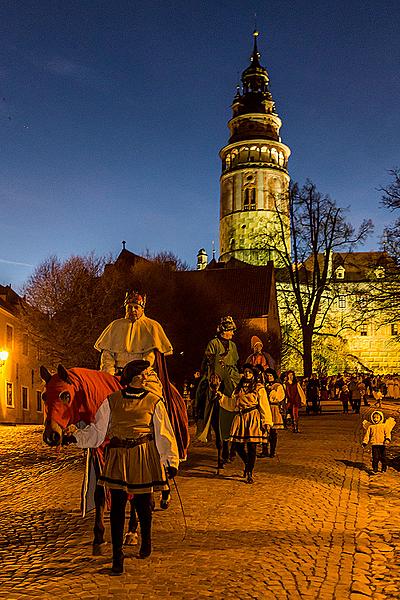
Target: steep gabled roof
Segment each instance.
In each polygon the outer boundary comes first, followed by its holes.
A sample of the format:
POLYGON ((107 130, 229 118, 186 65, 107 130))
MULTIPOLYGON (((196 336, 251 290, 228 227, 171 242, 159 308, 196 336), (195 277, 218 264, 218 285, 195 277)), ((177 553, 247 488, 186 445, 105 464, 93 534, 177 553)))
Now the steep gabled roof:
POLYGON ((8 285, 6 286, 0 285, 0 305, 3 309, 12 314, 15 314, 18 306, 22 298, 8 285))

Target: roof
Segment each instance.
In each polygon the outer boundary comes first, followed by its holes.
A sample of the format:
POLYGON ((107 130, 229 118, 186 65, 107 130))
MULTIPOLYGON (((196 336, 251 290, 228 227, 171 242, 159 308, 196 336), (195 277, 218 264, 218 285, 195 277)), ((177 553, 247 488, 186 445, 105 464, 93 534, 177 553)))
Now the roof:
POLYGON ((274 284, 274 270, 272 261, 268 262, 266 266, 251 266, 241 261, 236 261, 245 266, 235 267, 230 261, 222 264, 212 260, 206 269, 195 271, 179 271, 175 273, 177 284, 184 281, 194 286, 211 291, 216 303, 220 305, 220 314, 230 314, 237 319, 244 319, 255 318, 268 315, 270 311, 271 291, 274 284))
POLYGON ((12 289, 10 285, 4 286, 0 284, 0 307, 9 312, 13 314, 15 313, 18 305, 21 299, 21 297, 12 289))
POLYGON ((345 270, 343 279, 347 281, 362 281, 369 280, 376 277, 375 270, 382 268, 386 270, 391 270, 396 267, 395 263, 391 257, 384 251, 371 251, 369 252, 334 253, 332 259, 332 269, 334 273, 338 267, 342 266, 345 270))
MULTIPOLYGON (((385 251, 370 251, 368 252, 336 252, 332 253, 332 277, 335 278, 335 272, 338 267, 343 267, 345 271, 343 278, 336 277, 336 279, 341 281, 356 282, 369 281, 376 278, 376 269, 382 268, 386 271, 397 269, 395 262, 385 251)), ((303 264, 306 269, 311 270, 313 265, 313 257, 309 257, 303 264)), ((324 258, 324 254, 319 254, 318 259, 321 269, 323 264, 324 258)))

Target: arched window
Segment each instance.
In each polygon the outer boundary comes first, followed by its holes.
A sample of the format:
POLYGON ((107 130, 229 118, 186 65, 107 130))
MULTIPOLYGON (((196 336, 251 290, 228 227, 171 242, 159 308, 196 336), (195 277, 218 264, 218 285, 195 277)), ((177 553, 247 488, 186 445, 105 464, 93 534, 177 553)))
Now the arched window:
POLYGON ((245 187, 243 191, 243 210, 255 210, 256 208, 256 190, 254 186, 252 185, 248 185, 250 186, 245 187))

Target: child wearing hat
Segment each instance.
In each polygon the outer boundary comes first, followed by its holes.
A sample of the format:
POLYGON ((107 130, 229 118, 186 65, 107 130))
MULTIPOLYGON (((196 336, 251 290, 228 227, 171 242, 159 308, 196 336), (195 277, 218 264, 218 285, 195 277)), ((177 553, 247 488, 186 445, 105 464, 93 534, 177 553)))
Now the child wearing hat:
POLYGON ((374 473, 378 472, 379 461, 381 465, 382 472, 386 472, 387 468, 386 446, 391 442, 391 433, 396 421, 391 417, 385 420, 383 412, 379 410, 375 410, 371 413, 370 422, 364 420, 363 425, 365 432, 362 443, 364 448, 370 443, 372 447, 372 468, 374 473))

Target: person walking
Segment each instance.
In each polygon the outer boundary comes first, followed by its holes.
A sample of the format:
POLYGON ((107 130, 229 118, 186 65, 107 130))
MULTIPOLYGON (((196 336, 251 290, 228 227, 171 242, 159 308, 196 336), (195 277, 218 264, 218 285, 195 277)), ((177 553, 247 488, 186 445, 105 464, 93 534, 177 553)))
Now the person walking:
POLYGON ((292 420, 292 428, 294 433, 299 433, 298 422, 299 424, 299 408, 306 405, 306 398, 303 390, 293 370, 289 370, 286 374, 284 386, 286 397, 286 405, 292 420))
MULTIPOLYGON (((244 364, 243 369, 243 375, 233 395, 235 407, 235 413, 230 431, 229 439, 234 445, 237 452, 244 464, 244 476, 249 484, 254 483, 253 474, 256 459, 256 449, 258 443, 266 443, 268 439, 268 433, 273 424, 272 415, 265 388, 258 380, 259 370, 250 364, 244 364)), ((221 406, 225 403, 222 397, 221 406)))
POLYGON ((179 463, 179 453, 173 430, 162 397, 146 389, 146 379, 153 376, 149 361, 135 360, 128 363, 123 369, 123 378, 130 383, 127 387, 112 394, 106 398, 97 413, 95 421, 82 430, 71 424, 66 431, 80 448, 99 447, 106 437, 110 438, 103 472, 100 476, 98 483, 110 491, 111 499, 110 519, 112 544, 112 562, 111 575, 121 575, 124 570, 123 545, 126 503, 129 495, 134 494, 134 505, 139 518, 141 533, 141 545, 138 558, 146 558, 151 555, 152 497, 153 491, 162 491, 170 489, 166 476, 172 477, 176 475, 179 463))
POLYGON ((373 474, 378 472, 379 463, 381 463, 382 472, 386 472, 387 468, 386 446, 390 444, 391 440, 391 432, 396 423, 396 421, 391 417, 385 420, 383 412, 379 410, 375 410, 371 413, 370 422, 364 420, 363 425, 365 429, 365 433, 363 438, 362 445, 364 448, 369 444, 371 444, 372 450, 372 464, 373 474))
MULTIPOLYGON (((207 345, 201 367, 202 378, 199 384, 196 397, 196 401, 198 420, 203 421, 202 427, 198 434, 201 439, 206 439, 211 426, 211 421, 213 409, 211 383, 212 375, 217 375, 220 380, 220 390, 225 396, 230 397, 238 384, 241 377, 238 368, 239 357, 236 345, 232 339, 236 330, 236 325, 231 316, 226 316, 221 318, 215 337, 207 345)), ((221 407, 219 413, 220 432, 223 446, 222 457, 223 462, 227 462, 234 456, 234 452, 229 451, 228 439, 233 418, 233 413, 221 407)))
POLYGON ((284 423, 282 414, 285 398, 285 391, 275 370, 271 369, 266 369, 264 374, 265 378, 265 386, 269 403, 271 409, 273 424, 270 431, 269 440, 269 444, 262 443, 262 453, 258 456, 274 458, 276 451, 278 434, 278 430, 284 429, 284 423))
POLYGON ((320 384, 318 379, 316 373, 313 373, 307 384, 306 391, 307 403, 311 403, 311 407, 313 414, 318 414, 320 407, 320 384))
POLYGON ((350 392, 348 386, 344 384, 341 389, 339 393, 339 400, 341 401, 343 409, 343 414, 348 414, 348 407, 350 400, 350 392))

